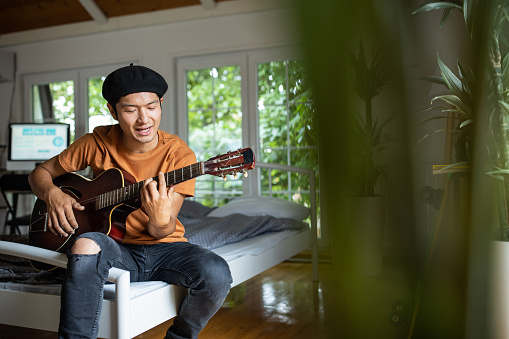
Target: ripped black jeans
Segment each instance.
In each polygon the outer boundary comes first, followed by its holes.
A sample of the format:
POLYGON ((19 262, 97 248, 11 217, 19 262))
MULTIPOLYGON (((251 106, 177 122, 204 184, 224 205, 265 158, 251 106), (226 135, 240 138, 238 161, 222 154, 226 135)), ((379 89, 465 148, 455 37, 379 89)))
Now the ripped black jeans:
POLYGON ((232 279, 228 264, 222 258, 211 251, 199 246, 185 242, 155 244, 157 245, 125 245, 119 244, 109 237, 101 233, 90 232, 79 236, 94 240, 102 250, 97 255, 84 255, 68 254, 68 264, 61 294, 61 306, 59 332, 59 339, 96 338, 103 297, 103 289, 110 268, 115 267, 129 271, 131 282, 146 281, 164 281, 168 283, 189 288, 189 292, 182 304, 172 326, 168 329, 166 338, 197 338, 199 333, 223 303, 230 289, 232 279))

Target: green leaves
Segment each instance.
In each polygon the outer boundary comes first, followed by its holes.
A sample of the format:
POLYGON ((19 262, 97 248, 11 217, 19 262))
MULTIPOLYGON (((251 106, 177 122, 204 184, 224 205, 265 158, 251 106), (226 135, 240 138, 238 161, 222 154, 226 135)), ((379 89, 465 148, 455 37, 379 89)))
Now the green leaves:
POLYGON ((443 101, 446 105, 440 106, 434 106, 422 111, 426 111, 431 109, 440 111, 446 114, 432 116, 424 119, 419 122, 420 124, 439 119, 451 119, 450 113, 456 113, 459 120, 458 127, 452 130, 444 129, 438 129, 433 132, 422 137, 417 143, 417 145, 431 136, 438 133, 448 132, 452 132, 459 135, 464 135, 469 139, 471 138, 470 131, 470 127, 473 122, 473 113, 472 109, 473 103, 473 94, 472 90, 475 79, 473 73, 470 69, 465 69, 459 62, 457 63, 458 71, 458 76, 443 62, 437 53, 437 60, 441 75, 441 77, 423 77, 420 79, 445 86, 449 92, 449 94, 440 95, 433 98, 430 102, 433 104, 438 101, 443 101))
POLYGON ((362 100, 367 101, 371 100, 379 94, 389 83, 391 72, 386 58, 382 55, 381 51, 374 52, 372 53, 371 62, 369 62, 365 53, 362 43, 360 43, 358 57, 352 54, 351 58, 353 70, 353 87, 354 91, 362 100))
POLYGON ((374 116, 372 101, 387 86, 388 86, 393 75, 388 60, 388 56, 380 50, 373 52, 369 61, 364 49, 362 42, 359 45, 359 51, 357 56, 351 54, 352 76, 352 80, 353 90, 365 104, 365 108, 363 116, 359 116, 350 131, 352 144, 356 146, 351 148, 351 152, 352 168, 355 168, 358 176, 353 184, 357 195, 371 196, 375 194, 375 190, 378 177, 383 173, 383 169, 375 163, 374 153, 383 149, 384 144, 387 139, 383 134, 383 130, 386 125, 392 118, 387 119, 379 126, 377 120, 374 116))
POLYGON ((422 80, 434 83, 445 86, 447 86, 447 84, 442 77, 430 76, 423 76, 425 77, 420 77, 419 80, 422 80))
POLYGON ((467 27, 467 29, 471 37, 472 37, 473 31, 475 14, 477 10, 478 6, 478 0, 464 0, 463 5, 463 12, 465 23, 467 27))
MULTIPOLYGON (((463 103, 460 98, 454 95, 441 95, 443 96, 438 96, 432 99, 432 103, 436 100, 442 100, 451 105, 457 108, 453 111, 455 111, 462 115, 466 118, 472 117, 472 113, 471 108, 463 103)), ((444 111, 451 111, 453 110, 447 109, 441 109, 444 111)))
POLYGON ((444 10, 439 27, 440 29, 444 23, 445 24, 451 16, 454 10, 458 10, 463 12, 464 19, 468 32, 472 37, 474 24, 476 13, 478 9, 479 0, 453 0, 449 1, 437 1, 426 4, 420 7, 416 10, 411 13, 415 15, 419 13, 426 12, 434 10, 444 10))
POLYGON ((456 2, 436 1, 438 2, 429 3, 422 6, 416 10, 411 13, 413 14, 417 14, 423 12, 441 9, 457 9, 461 10, 463 8, 462 6, 455 3, 456 2))
POLYGON ((425 77, 421 79, 435 83, 445 85, 451 94, 441 95, 432 99, 432 103, 438 100, 445 101, 449 106, 437 108, 444 112, 449 112, 453 111, 459 113, 462 118, 469 121, 473 117, 472 106, 473 99, 472 86, 475 80, 473 74, 470 70, 466 70, 458 61, 458 76, 455 75, 443 62, 437 53, 437 58, 440 71, 442 77, 425 77), (453 109, 450 108, 451 105, 453 109))
POLYGON ((437 57, 438 63, 443 79, 453 94, 458 95, 461 91, 462 86, 461 82, 456 76, 442 61, 437 52, 437 57))

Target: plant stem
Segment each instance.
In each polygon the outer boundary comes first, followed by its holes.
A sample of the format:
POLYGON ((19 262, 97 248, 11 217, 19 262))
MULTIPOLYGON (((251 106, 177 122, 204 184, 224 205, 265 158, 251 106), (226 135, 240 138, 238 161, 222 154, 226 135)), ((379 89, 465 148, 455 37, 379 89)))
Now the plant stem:
MULTIPOLYGON (((498 17, 503 14, 499 6, 497 7, 494 22, 496 23, 489 42, 489 72, 493 85, 495 97, 495 103, 494 116, 489 121, 499 148, 498 152, 491 154, 491 162, 497 164, 498 168, 507 168, 507 161, 506 157, 507 151, 504 128, 506 120, 500 103, 505 101, 503 92, 502 67, 501 65, 502 61, 499 42, 499 37, 502 26, 502 18, 498 17)), ((506 197, 508 184, 504 177, 502 184, 503 187, 498 187, 497 192, 499 209, 499 223, 501 228, 507 229, 508 225, 507 218, 507 206, 506 197)))
POLYGON ((373 153, 372 147, 373 145, 373 129, 372 106, 372 102, 371 98, 366 98, 365 102, 366 124, 366 154, 365 165, 366 169, 365 186, 364 192, 366 196, 374 196, 374 181, 373 176, 374 172, 373 153))

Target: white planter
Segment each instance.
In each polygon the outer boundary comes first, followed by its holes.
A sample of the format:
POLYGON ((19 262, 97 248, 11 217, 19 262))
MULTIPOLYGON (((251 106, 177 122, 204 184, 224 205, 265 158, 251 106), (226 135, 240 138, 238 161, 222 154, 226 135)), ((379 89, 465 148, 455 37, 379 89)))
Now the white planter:
POLYGON ((497 339, 505 339, 509 338, 509 242, 500 241, 496 241, 492 244, 493 256, 492 255, 493 265, 491 269, 492 275, 491 279, 490 312, 489 318, 492 322, 490 328, 494 331, 490 337, 490 338, 497 339))
POLYGON ((381 274, 383 261, 383 235, 385 215, 385 198, 378 196, 371 197, 349 197, 347 200, 347 205, 349 228, 349 234, 353 257, 352 258, 355 271, 362 275, 369 276, 375 276, 381 274))

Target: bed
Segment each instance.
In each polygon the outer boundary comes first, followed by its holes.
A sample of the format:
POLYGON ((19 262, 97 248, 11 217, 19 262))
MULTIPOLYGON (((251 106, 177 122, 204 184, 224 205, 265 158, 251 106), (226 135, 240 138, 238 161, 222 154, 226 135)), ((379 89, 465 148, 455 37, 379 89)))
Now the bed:
MULTIPOLYGON (((309 176, 310 208, 272 197, 271 182, 269 179, 268 195, 260 196, 261 187, 250 188, 250 194, 235 199, 224 206, 212 209, 193 201, 186 201, 178 217, 186 228, 186 236, 189 241, 210 248, 228 262, 233 278, 233 287, 305 250, 312 249, 313 280, 317 281, 317 217, 315 175, 314 171, 283 165, 258 163, 255 171, 268 170, 270 180, 272 170, 285 171, 309 176), (247 229, 235 229, 238 224, 248 225, 247 229), (307 216, 309 224, 301 221, 307 216)), ((12 278, 0 280, 0 323, 9 325, 53 331, 57 331, 60 305, 60 273, 36 272, 22 268, 27 259, 37 260, 60 267, 66 268, 67 257, 63 254, 26 245, 21 237, 17 242, 0 240, 0 253, 3 257, 15 262, 15 268, 9 267, 3 271, 5 275, 13 274, 12 278)), ((109 271, 109 283, 105 287, 103 307, 99 325, 99 337, 125 339, 134 337, 176 316, 180 304, 187 293, 186 289, 157 281, 152 282, 130 283, 129 272, 114 268, 109 271)))

